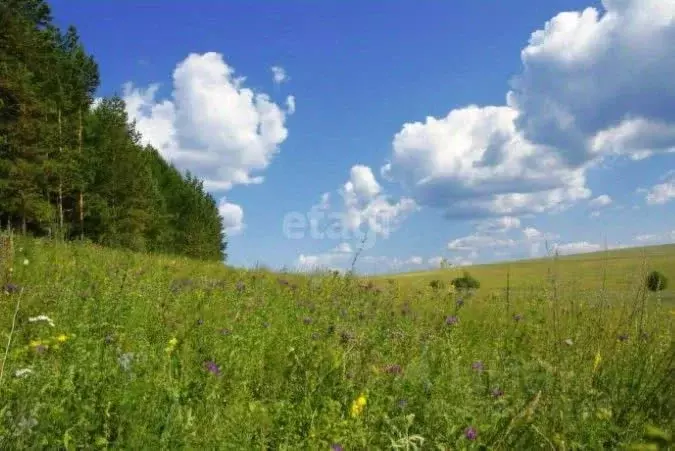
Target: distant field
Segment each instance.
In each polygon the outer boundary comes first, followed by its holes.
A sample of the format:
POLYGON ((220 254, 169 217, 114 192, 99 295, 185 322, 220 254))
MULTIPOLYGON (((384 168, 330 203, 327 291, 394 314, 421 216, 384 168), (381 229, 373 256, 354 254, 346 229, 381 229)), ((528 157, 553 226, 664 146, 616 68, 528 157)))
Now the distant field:
POLYGON ((467 270, 481 282, 480 293, 489 293, 505 289, 507 282, 507 273, 510 273, 509 287, 516 292, 525 292, 531 290, 538 290, 549 283, 550 278, 554 276, 560 287, 569 290, 599 290, 603 288, 609 291, 633 291, 647 270, 657 270, 665 274, 671 283, 662 294, 665 299, 673 299, 675 295, 675 244, 624 249, 566 256, 562 256, 555 260, 551 258, 526 260, 507 263, 486 264, 460 268, 405 273, 370 277, 371 280, 379 282, 393 278, 405 286, 412 288, 424 288, 433 280, 437 279, 449 283, 452 279, 461 275, 463 270, 467 270))
MULTIPOLYGON (((505 265, 488 265, 468 268, 485 286, 477 295, 433 291, 427 282, 435 278, 449 280, 457 271, 382 276, 373 287, 362 279, 326 274, 304 275, 238 270, 214 263, 112 250, 90 245, 19 239, 15 246, 15 259, 0 266, 0 283, 0 350, 3 354, 0 378, 0 449, 120 449, 396 450, 669 449, 673 432, 675 351, 673 309, 649 293, 636 294, 642 252, 635 250, 563 258, 558 261, 555 290, 545 280, 550 261, 511 263, 512 294, 505 296, 505 265), (610 289, 600 291, 604 264, 610 289), (576 287, 559 283, 580 278, 576 287)), ((673 276, 674 245, 646 249, 648 265, 673 276)))

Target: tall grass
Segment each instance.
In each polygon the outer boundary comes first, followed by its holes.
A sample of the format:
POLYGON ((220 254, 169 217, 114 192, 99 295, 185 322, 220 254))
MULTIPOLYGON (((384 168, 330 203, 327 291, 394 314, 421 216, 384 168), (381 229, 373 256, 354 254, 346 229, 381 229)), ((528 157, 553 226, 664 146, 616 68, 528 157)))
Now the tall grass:
POLYGON ((538 290, 466 295, 422 288, 419 292, 403 291, 396 280, 374 286, 348 275, 279 276, 264 270, 243 271, 173 257, 152 257, 86 245, 16 240, 11 283, 23 290, 7 290, 0 298, 0 328, 8 339, 20 295, 20 303, 0 387, 0 449, 50 448, 209 449, 416 449, 619 449, 642 442, 665 443, 672 429, 675 394, 674 377, 673 310, 639 285, 618 294, 581 289, 542 279, 538 290))

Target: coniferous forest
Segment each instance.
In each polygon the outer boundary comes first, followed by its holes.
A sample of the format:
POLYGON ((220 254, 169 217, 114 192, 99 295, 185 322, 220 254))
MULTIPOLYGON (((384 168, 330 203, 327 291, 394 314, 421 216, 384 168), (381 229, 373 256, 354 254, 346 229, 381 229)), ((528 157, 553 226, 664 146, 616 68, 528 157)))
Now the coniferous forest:
POLYGON ((156 149, 142 144, 140 136, 126 115, 124 102, 117 94, 94 104, 94 96, 100 82, 98 67, 94 57, 87 52, 74 26, 62 31, 53 22, 49 6, 44 0, 0 0, 0 224, 26 234, 71 240, 82 239, 108 246, 126 248, 138 251, 177 254, 207 260, 225 260, 227 246, 215 198, 205 190, 201 181, 188 173, 184 174, 164 159, 156 149))

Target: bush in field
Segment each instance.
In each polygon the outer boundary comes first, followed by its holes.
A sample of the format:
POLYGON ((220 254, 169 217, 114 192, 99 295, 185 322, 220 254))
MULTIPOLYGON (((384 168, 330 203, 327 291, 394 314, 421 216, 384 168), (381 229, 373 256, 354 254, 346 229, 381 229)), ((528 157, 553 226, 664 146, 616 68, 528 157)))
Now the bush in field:
POLYGON ((429 286, 435 290, 438 290, 444 287, 444 283, 441 280, 435 279, 429 283, 429 286))
POLYGON ((659 291, 663 290, 667 288, 667 284, 668 282, 666 276, 658 271, 653 271, 648 274, 646 281, 647 288, 651 291, 656 292, 654 291, 659 291))
POLYGON ((480 288, 480 282, 469 274, 469 273, 465 271, 462 277, 459 277, 452 280, 451 285, 455 287, 455 289, 462 290, 476 289, 480 288))

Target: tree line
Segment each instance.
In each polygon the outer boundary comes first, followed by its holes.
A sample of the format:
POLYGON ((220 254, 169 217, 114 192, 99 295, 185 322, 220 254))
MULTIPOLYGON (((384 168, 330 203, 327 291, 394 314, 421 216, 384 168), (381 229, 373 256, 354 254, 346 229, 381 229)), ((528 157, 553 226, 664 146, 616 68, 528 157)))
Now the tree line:
POLYGON ((177 254, 208 260, 225 260, 227 244, 215 199, 204 189, 202 181, 189 173, 183 173, 162 158, 157 150, 141 143, 141 137, 127 116, 124 102, 117 94, 94 104, 94 96, 100 82, 98 66, 93 56, 87 53, 73 25, 63 32, 53 22, 49 5, 43 0, 0 0, 0 224, 32 235, 89 240, 104 245, 141 251, 177 254))

